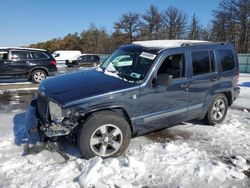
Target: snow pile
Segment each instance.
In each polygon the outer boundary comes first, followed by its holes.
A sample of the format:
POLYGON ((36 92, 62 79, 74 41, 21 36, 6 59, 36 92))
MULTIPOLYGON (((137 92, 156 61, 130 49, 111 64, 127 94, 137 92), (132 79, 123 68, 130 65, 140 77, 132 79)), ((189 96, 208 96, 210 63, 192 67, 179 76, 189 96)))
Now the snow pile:
MULTIPOLYGON (((20 116, 20 114, 1 114, 0 119, 0 134, 1 138, 0 145, 0 187, 99 187, 103 188, 108 187, 143 187, 143 186, 156 187, 226 187, 230 186, 249 187, 249 180, 243 172, 249 170, 250 150, 250 123, 249 113, 243 112, 236 110, 230 110, 229 115, 224 124, 215 127, 203 125, 202 122, 189 122, 152 134, 132 139, 130 146, 125 155, 118 158, 104 159, 97 157, 87 160, 77 158, 77 151, 71 152, 66 151, 70 156, 70 160, 65 163, 57 153, 51 153, 44 151, 35 155, 22 156, 22 150, 21 143, 14 138, 12 131, 18 130, 20 134, 21 128, 18 129, 11 127, 14 116, 14 127, 16 126, 16 116, 20 116)), ((21 126, 22 122, 18 121, 18 126, 21 126)))

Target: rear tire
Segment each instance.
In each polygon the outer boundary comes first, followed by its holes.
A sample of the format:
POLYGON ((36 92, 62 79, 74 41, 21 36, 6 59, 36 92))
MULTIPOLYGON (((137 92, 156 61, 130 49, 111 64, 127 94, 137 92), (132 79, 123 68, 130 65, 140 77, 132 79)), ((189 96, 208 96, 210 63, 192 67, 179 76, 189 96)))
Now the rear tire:
POLYGON ((228 109, 228 101, 225 95, 223 94, 218 94, 214 99, 208 110, 208 111, 204 119, 206 123, 212 125, 219 124, 223 122, 226 116, 228 109))
POLYGON ((32 71, 31 75, 31 79, 33 83, 37 84, 46 79, 47 77, 47 75, 45 71, 41 69, 37 69, 33 71, 32 71))
POLYGON ((78 131, 78 135, 77 142, 81 153, 83 157, 87 159, 91 158, 95 156, 99 156, 103 158, 114 157, 118 156, 124 153, 130 143, 131 133, 130 127, 127 121, 123 117, 116 113, 111 111, 105 111, 103 112, 98 112, 91 115, 81 127, 79 133, 78 131))

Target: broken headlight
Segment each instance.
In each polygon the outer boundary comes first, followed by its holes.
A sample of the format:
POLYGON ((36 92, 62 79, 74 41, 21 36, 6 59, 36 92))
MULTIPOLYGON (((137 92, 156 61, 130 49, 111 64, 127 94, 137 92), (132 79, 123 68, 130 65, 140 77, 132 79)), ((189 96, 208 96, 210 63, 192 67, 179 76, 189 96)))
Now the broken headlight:
POLYGON ((55 122, 61 122, 63 119, 62 110, 60 106, 58 104, 51 101, 49 103, 49 109, 51 120, 55 122))

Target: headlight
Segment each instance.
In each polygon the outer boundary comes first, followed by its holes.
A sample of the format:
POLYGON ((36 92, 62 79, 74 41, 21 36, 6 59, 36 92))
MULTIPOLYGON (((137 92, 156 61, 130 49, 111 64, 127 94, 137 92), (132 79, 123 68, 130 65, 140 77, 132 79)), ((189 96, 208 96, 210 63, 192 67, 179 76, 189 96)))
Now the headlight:
POLYGON ((53 102, 50 101, 49 104, 49 109, 52 122, 53 121, 58 122, 56 121, 61 121, 63 120, 62 111, 61 107, 57 104, 53 102))

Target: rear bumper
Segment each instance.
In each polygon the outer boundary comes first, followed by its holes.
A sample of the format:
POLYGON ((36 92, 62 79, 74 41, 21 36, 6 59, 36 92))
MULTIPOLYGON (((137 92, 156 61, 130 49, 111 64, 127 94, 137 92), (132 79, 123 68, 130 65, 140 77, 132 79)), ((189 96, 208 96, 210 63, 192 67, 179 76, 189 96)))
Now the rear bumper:
POLYGON ((55 76, 57 73, 57 71, 52 71, 54 72, 48 72, 48 76, 55 76))
POLYGON ((240 87, 235 87, 233 90, 233 94, 232 98, 233 96, 233 101, 237 99, 239 97, 240 91, 240 87))
POLYGON ((78 64, 75 62, 66 62, 65 64, 69 67, 77 66, 78 64))

